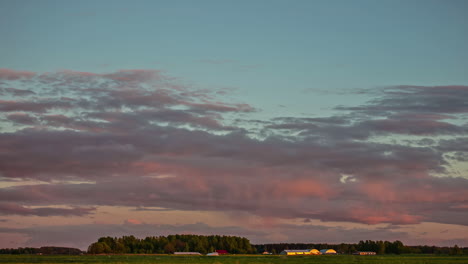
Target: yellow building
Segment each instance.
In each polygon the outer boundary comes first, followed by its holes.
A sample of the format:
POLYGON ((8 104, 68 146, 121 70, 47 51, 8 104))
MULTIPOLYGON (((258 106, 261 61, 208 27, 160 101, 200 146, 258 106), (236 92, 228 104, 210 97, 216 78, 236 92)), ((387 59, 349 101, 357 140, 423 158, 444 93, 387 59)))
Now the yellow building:
POLYGON ((333 249, 323 249, 319 251, 321 252, 319 253, 324 254, 337 254, 337 252, 333 249))
POLYGON ((280 253, 280 255, 318 255, 321 253, 316 249, 302 249, 300 250, 285 250, 280 253))

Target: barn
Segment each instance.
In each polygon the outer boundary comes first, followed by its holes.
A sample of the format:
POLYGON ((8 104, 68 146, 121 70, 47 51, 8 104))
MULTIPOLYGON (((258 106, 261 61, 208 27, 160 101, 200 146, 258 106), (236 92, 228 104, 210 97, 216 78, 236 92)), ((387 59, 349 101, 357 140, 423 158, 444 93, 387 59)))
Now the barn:
POLYGON ((310 250, 310 254, 313 255, 320 255, 321 254, 319 250, 315 249, 311 249, 313 250, 310 250))
POLYGON ((298 250, 282 250, 284 251, 280 252, 280 255, 317 255, 321 253, 318 250, 314 249, 300 249, 298 250))
POLYGON ((333 249, 323 249, 319 251, 321 252, 319 253, 324 254, 337 254, 337 252, 333 249))

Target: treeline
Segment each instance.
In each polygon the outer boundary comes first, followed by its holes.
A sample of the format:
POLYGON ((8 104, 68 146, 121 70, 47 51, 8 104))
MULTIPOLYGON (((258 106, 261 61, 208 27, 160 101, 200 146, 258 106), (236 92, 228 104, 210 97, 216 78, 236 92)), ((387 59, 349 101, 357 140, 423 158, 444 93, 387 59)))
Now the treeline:
POLYGON ((288 243, 264 244, 254 245, 258 253, 266 251, 274 254, 278 254, 285 249, 312 249, 314 248, 319 250, 324 249, 333 249, 342 254, 351 254, 357 251, 372 251, 378 254, 436 254, 459 255, 468 255, 468 248, 461 248, 456 245, 452 247, 422 246, 406 246, 400 241, 388 242, 390 241, 377 241, 368 240, 357 243, 351 243, 331 244, 321 243, 317 244, 309 243, 288 243))
POLYGON ((34 254, 55 255, 76 255, 83 254, 83 253, 80 249, 64 247, 53 247, 49 246, 49 247, 34 248, 30 247, 20 248, 6 248, 0 249, 0 254, 34 254))
POLYGON ((230 253, 235 254, 251 254, 256 252, 255 247, 252 246, 247 238, 232 236, 225 236, 213 235, 209 236, 195 235, 171 235, 167 236, 154 236, 141 239, 131 236, 124 236, 119 238, 113 237, 102 237, 88 247, 88 253, 93 254, 101 254, 105 253, 120 254, 128 253, 133 254, 170 254, 176 252, 199 252, 204 254, 218 250, 226 250, 230 253))
POLYGON ((27 247, 23 248, 19 247, 21 248, 4 248, 0 249, 0 254, 38 254, 40 253, 39 248, 33 248, 27 247))

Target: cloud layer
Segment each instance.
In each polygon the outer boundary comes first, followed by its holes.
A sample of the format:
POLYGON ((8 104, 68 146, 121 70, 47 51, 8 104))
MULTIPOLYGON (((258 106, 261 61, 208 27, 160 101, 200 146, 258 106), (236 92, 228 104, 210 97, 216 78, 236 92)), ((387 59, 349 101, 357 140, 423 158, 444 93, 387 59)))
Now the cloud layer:
POLYGON ((269 120, 255 120, 249 116, 259 110, 246 103, 227 102, 221 97, 226 91, 199 90, 184 84, 178 79, 166 76, 163 72, 154 70, 124 70, 108 73, 98 73, 67 71, 40 73, 0 69, 0 121, 3 128, 0 138, 0 175, 4 181, 41 181, 49 184, 33 184, 0 188, 0 215, 83 216, 92 214, 96 206, 133 206, 140 209, 158 207, 181 210, 244 212, 262 217, 289 219, 299 218, 372 224, 386 223, 401 225, 427 222, 466 225, 468 200, 468 182, 466 170, 454 175, 450 173, 457 164, 468 160, 466 114, 468 110, 468 86, 401 86, 378 89, 367 93, 374 98, 359 106, 337 106, 335 116, 309 118, 282 116, 269 120), (59 205, 67 208, 52 208, 48 205, 59 205))

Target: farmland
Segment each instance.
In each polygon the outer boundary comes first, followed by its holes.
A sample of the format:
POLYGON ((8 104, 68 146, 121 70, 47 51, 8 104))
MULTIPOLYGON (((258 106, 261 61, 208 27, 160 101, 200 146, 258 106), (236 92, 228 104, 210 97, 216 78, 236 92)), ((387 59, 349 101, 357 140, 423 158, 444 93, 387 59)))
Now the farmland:
POLYGON ((51 263, 55 264, 76 263, 94 263, 98 264, 105 263, 132 263, 179 264, 185 263, 190 264, 289 264, 305 264, 309 263, 324 264, 338 263, 343 264, 421 264, 444 264, 449 263, 458 264, 464 264, 468 263, 468 256, 421 255, 393 255, 371 256, 338 255, 332 256, 281 256, 243 255, 235 255, 214 257, 200 256, 184 256, 162 255, 92 255, 70 256, 48 256, 26 255, 0 255, 0 263, 51 263))

